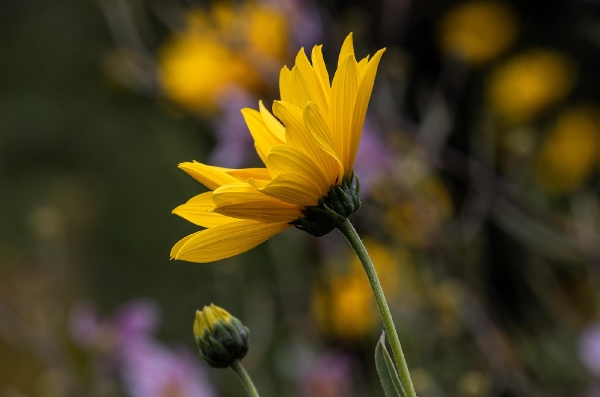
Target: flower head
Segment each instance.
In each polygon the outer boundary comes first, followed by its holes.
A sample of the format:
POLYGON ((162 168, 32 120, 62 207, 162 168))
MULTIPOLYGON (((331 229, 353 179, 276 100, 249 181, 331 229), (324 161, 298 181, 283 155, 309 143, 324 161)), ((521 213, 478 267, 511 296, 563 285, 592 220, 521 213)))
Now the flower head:
POLYGON ((358 209, 358 186, 353 186, 353 166, 378 65, 384 50, 378 51, 370 60, 368 56, 357 63, 354 53, 352 35, 348 35, 342 47, 337 70, 331 84, 320 46, 315 46, 311 52, 312 64, 302 48, 296 58, 296 64, 291 70, 284 66, 280 75, 281 100, 274 102, 272 115, 260 101, 258 110, 246 109, 242 111, 254 140, 257 152, 266 168, 232 169, 211 166, 196 162, 180 164, 180 168, 211 190, 194 198, 172 211, 193 223, 206 228, 182 239, 172 248, 171 257, 195 262, 209 262, 233 256, 246 251, 293 225, 319 236, 333 229, 336 223, 358 209))
POLYGON ((201 356, 210 366, 218 368, 225 368, 230 366, 234 360, 244 358, 248 352, 249 346, 249 330, 240 321, 225 310, 213 304, 209 306, 205 306, 202 311, 197 310, 193 328, 194 336, 198 346, 201 356))

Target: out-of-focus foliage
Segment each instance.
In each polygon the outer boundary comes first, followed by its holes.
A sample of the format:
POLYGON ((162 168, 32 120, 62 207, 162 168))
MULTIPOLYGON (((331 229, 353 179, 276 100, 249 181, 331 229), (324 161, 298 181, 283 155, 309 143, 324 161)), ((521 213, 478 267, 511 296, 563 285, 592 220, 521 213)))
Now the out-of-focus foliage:
POLYGON ((11 397, 97 396, 192 397, 240 396, 244 393, 232 372, 212 369, 200 361, 190 327, 196 310, 213 302, 233 313, 250 329, 250 351, 243 361, 263 396, 383 397, 372 353, 381 332, 381 324, 364 273, 339 233, 316 239, 292 228, 244 255, 207 265, 168 261, 169 251, 177 239, 198 229, 170 212, 203 189, 176 167, 180 163, 194 160, 235 168, 262 166, 239 109, 257 106, 260 98, 269 109, 278 95, 278 73, 300 49, 322 44, 326 63, 333 71, 342 39, 352 30, 358 58, 385 46, 355 166, 362 185, 362 208, 351 218, 371 253, 390 304, 419 396, 595 396, 600 391, 600 191, 598 165, 600 86, 600 7, 595 2, 573 1, 311 1, 307 0, 241 1, 9 0, 0 2, 0 356, 0 395, 11 397))

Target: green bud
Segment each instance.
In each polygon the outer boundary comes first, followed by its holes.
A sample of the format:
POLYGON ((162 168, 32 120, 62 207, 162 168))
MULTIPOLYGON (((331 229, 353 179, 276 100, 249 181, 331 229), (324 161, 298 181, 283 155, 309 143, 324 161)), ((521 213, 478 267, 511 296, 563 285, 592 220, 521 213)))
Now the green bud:
POLYGON ((202 311, 197 310, 195 320, 193 326, 194 335, 201 357, 211 366, 217 368, 225 368, 231 366, 234 360, 245 357, 249 349, 249 330, 240 321, 225 310, 213 304, 209 306, 205 306, 202 311))

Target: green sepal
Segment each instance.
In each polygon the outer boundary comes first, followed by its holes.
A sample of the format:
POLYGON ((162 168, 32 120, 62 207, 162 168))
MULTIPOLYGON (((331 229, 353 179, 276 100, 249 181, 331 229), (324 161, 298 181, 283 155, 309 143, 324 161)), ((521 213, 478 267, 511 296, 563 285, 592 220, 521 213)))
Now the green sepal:
POLYGON ((244 358, 247 354, 249 350, 249 329, 242 324, 237 318, 233 317, 227 322, 220 320, 213 323, 211 331, 206 332, 203 336, 196 339, 201 357, 211 366, 217 368, 225 368, 230 367, 234 360, 244 358))
POLYGON ((290 224, 314 236, 319 237, 327 234, 342 223, 360 208, 361 203, 359 198, 360 184, 358 177, 353 173, 347 178, 344 177, 340 185, 331 186, 329 190, 328 195, 319 199, 318 205, 307 207, 302 211, 303 217, 290 222, 290 224), (356 180, 356 187, 352 185, 354 180, 356 180))
POLYGON ((406 395, 400 381, 397 370, 385 346, 385 332, 383 332, 376 346, 375 353, 375 358, 376 368, 385 393, 386 397, 406 397, 406 395))

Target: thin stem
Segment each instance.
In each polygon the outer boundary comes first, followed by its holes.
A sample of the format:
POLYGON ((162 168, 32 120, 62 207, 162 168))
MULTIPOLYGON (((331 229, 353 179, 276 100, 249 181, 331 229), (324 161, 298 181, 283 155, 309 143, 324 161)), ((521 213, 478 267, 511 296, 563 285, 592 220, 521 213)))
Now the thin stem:
POLYGON ((416 393, 411 379, 410 374, 391 314, 374 266, 362 241, 350 221, 346 219, 343 224, 338 226, 339 231, 344 235, 362 263, 366 273, 378 306, 391 347, 397 364, 399 368, 399 372, 403 388, 406 392, 408 397, 416 397, 416 393))
POLYGON ((249 375, 243 366, 240 360, 236 359, 232 363, 231 367, 237 375, 240 380, 244 386, 247 392, 250 397, 259 397, 259 394, 251 379, 249 375))

